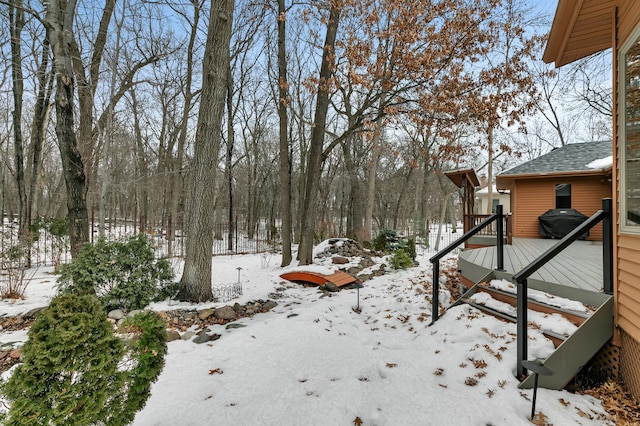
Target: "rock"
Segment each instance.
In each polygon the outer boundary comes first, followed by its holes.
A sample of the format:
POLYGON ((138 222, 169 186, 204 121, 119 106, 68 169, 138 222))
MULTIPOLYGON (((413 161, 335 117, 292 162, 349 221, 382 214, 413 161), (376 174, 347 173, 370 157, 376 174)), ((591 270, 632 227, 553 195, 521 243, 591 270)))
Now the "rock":
POLYGON ((357 279, 362 282, 370 280, 372 276, 371 274, 361 274, 356 276, 357 279))
POLYGON ((339 256, 334 256, 336 257, 332 257, 332 263, 335 264, 344 264, 349 263, 349 259, 339 256))
POLYGON ((182 340, 189 340, 196 334, 192 331, 186 331, 181 337, 182 340))
POLYGON ((236 313, 231 306, 225 306, 215 310, 214 313, 215 318, 225 320, 232 320, 236 318, 236 313))
POLYGON ((169 342, 181 339, 181 337, 178 331, 174 330, 168 330, 167 333, 167 337, 166 335, 167 342, 169 342))
POLYGON ((128 317, 133 317, 138 314, 143 312, 142 310, 136 309, 138 310, 133 310, 128 313, 127 316, 128 317))
POLYGON ((185 312, 183 317, 185 320, 192 319, 196 317, 197 313, 193 311, 188 311, 190 312, 185 312))
POLYGON ((24 318, 34 318, 45 308, 43 307, 38 307, 33 309, 32 309, 23 315, 24 318))
POLYGON ((300 314, 294 313, 287 315, 287 318, 290 318, 298 316, 300 314))
POLYGON ((346 272, 351 275, 357 275, 361 270, 361 268, 357 267, 349 267, 346 272))
POLYGON ((245 324, 237 323, 230 323, 224 328, 229 329, 236 329, 246 327, 246 325, 245 324))
POLYGON ((211 336, 210 336, 206 333, 198 333, 198 334, 193 340, 194 343, 199 344, 205 343, 211 340, 211 336))
POLYGON ((335 284, 331 282, 327 282, 324 287, 325 287, 327 291, 332 292, 338 292, 339 290, 338 286, 335 284))
POLYGON ((122 319, 124 316, 124 315, 123 311, 119 309, 115 309, 110 311, 107 316, 109 318, 117 321, 118 320, 122 319))
POLYGON ((268 301, 262 305, 262 310, 264 311, 268 311, 276 307, 277 305, 278 304, 274 301, 268 301))
POLYGON ((10 352, 8 351, 0 351, 0 361, 7 357, 8 356, 10 352))
POLYGON ((245 314, 248 316, 254 315, 255 314, 255 310, 252 308, 247 308, 245 314))
POLYGON ((205 320, 210 317, 214 314, 214 309, 208 308, 206 309, 204 309, 198 312, 198 316, 200 320, 205 320))
POLYGON ((236 312, 240 312, 244 310, 244 309, 239 303, 235 303, 233 306, 233 310, 236 312))
POLYGON ((15 348, 17 349, 13 349, 9 354, 9 357, 12 359, 19 359, 21 358, 22 348, 15 348))

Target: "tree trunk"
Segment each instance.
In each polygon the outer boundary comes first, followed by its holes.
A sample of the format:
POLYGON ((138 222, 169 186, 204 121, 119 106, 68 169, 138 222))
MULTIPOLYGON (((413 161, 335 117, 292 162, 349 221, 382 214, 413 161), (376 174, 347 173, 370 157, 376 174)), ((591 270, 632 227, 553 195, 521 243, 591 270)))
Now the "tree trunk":
POLYGON ((24 12, 21 0, 12 0, 9 5, 9 9, 11 40, 11 57, 12 83, 14 103, 13 117, 14 151, 14 169, 18 195, 18 211, 19 235, 21 240, 28 235, 28 223, 26 191, 24 167, 24 153, 22 129, 22 113, 24 86, 23 81, 21 43, 21 35, 24 24, 24 12))
POLYGON ((371 158, 369 169, 367 184, 366 205, 364 220, 363 241, 371 241, 372 239, 371 233, 374 203, 375 199, 375 187, 377 167, 379 156, 379 146, 381 138, 382 126, 380 119, 376 124, 372 141, 371 158))
POLYGON ((289 154, 288 125, 288 105, 289 101, 287 73, 286 40, 286 19, 285 0, 278 0, 278 15, 277 19, 278 33, 278 75, 279 83, 278 104, 279 126, 279 154, 280 158, 279 167, 281 224, 282 252, 282 258, 281 267, 287 266, 291 263, 292 257, 292 251, 291 246, 292 242, 291 181, 291 162, 289 154))
POLYGON ((232 253, 233 250, 234 222, 234 213, 233 180, 233 161, 232 163, 235 135, 233 125, 233 80, 231 67, 229 63, 228 69, 227 94, 227 146, 225 164, 225 171, 228 193, 228 230, 227 239, 228 243, 227 250, 232 253))
POLYGON ((31 172, 29 180, 29 187, 27 209, 27 218, 30 225, 32 223, 34 212, 37 217, 38 211, 38 200, 37 186, 38 178, 42 169, 42 160, 45 137, 45 127, 50 109, 49 105, 54 74, 47 72, 49 62, 50 46, 48 39, 44 39, 43 44, 40 64, 36 72, 38 84, 38 91, 34 107, 34 111, 31 128, 31 172))
POLYGON ((201 98, 192 164, 190 174, 190 184, 187 213, 187 238, 185 264, 180 284, 179 299, 195 302, 213 300, 211 258, 213 242, 213 231, 214 217, 211 213, 215 194, 217 161, 221 143, 221 130, 226 97, 230 42, 234 8, 234 0, 221 0, 211 4, 209 26, 203 62, 203 80, 201 98))
POLYGON ((488 131, 488 151, 487 174, 487 188, 488 192, 486 214, 492 214, 493 196, 493 162, 494 158, 493 151, 493 146, 494 128, 492 124, 489 124, 488 131))
POLYGON ((329 104, 329 85, 334 66, 334 49, 342 6, 342 1, 332 1, 327 26, 327 30, 320 70, 314 122, 311 134, 310 148, 307 165, 307 173, 302 216, 299 221, 301 225, 300 232, 301 236, 298 255, 300 265, 307 265, 313 263, 313 238, 315 229, 316 205, 318 190, 322 169, 322 158, 326 121, 329 104))
POLYGON ((86 180, 84 171, 83 160, 78 149, 75 132, 74 117, 74 78, 71 53, 69 48, 73 42, 73 22, 76 6, 76 0, 54 0, 45 3, 47 33, 53 52, 57 87, 55 96, 56 118, 56 129, 67 191, 67 204, 69 223, 70 249, 72 257, 76 257, 84 243, 89 241, 88 216, 85 195, 86 180))

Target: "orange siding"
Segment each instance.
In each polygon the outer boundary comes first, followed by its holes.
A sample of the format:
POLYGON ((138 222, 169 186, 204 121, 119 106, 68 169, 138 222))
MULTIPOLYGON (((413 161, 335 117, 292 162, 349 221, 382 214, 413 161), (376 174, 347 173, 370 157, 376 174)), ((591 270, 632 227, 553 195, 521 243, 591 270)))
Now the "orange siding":
POLYGON ((617 277, 618 275, 617 290, 618 324, 634 339, 640 342, 640 236, 619 234, 618 237, 617 277))
MULTIPOLYGON (((640 235, 634 235, 621 233, 619 218, 617 213, 616 218, 616 236, 614 256, 614 275, 616 286, 616 315, 617 323, 635 342, 640 342, 640 235)), ((617 50, 624 44, 640 23, 640 2, 633 0, 624 0, 619 3, 618 16, 618 33, 613 35, 616 49, 613 55, 613 80, 617 87, 625 82, 619 81, 617 72, 619 67, 617 50)), ((619 99, 619 89, 614 91, 614 134, 615 152, 614 163, 616 200, 620 197, 619 166, 620 150, 623 146, 618 139, 618 116, 620 97, 619 99)), ((615 210, 619 212, 619 203, 616 203, 615 210)))
MULTIPOLYGON (((602 198, 611 198, 611 183, 603 176, 596 177, 581 177, 561 179, 554 178, 526 179, 515 181, 513 193, 513 237, 534 238, 538 237, 538 217, 550 209, 555 208, 555 184, 568 183, 572 185, 572 207, 587 216, 591 216, 602 207, 602 198)), ((590 231, 589 240, 602 240, 602 229, 599 225, 590 231)))

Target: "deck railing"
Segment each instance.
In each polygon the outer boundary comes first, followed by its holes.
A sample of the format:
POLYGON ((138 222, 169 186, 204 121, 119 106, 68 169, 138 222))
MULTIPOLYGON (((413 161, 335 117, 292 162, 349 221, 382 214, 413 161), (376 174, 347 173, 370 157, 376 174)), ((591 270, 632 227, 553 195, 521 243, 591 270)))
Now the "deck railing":
POLYGON ((608 198, 602 200, 602 209, 597 212, 555 244, 526 267, 514 275, 512 280, 517 286, 517 364, 517 378, 523 378, 527 373, 521 361, 527 360, 527 304, 528 278, 572 243, 582 237, 588 231, 602 221, 603 225, 603 269, 604 293, 613 294, 613 255, 612 220, 611 216, 612 206, 612 200, 608 198))
POLYGON ((440 259, 447 255, 459 246, 495 222, 496 226, 497 267, 498 270, 503 270, 504 266, 504 218, 502 205, 496 205, 496 213, 489 216, 483 221, 476 225, 466 232, 459 238, 430 258, 433 267, 432 282, 432 320, 431 324, 435 323, 439 317, 439 263, 440 259))
MULTIPOLYGON (((463 220, 463 231, 466 232, 492 216, 488 214, 473 214, 471 215, 464 215, 463 220)), ((505 232, 506 244, 512 244, 512 222, 510 214, 503 214, 503 228, 505 232)), ((497 236, 497 221, 495 221, 480 231, 477 235, 486 236, 497 236)))

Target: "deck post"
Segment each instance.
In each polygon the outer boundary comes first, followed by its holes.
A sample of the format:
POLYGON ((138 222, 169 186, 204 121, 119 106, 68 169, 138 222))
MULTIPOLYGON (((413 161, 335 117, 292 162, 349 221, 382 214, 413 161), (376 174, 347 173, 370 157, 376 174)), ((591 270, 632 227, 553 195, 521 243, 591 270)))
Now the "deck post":
POLYGON ((496 213, 497 217, 496 222, 496 234, 497 242, 496 240, 497 258, 497 271, 504 271, 504 222, 503 206, 499 203, 496 207, 496 213))
POLYGON ((605 294, 613 294, 613 236, 612 223, 613 225, 612 216, 612 198, 604 198, 602 201, 602 209, 605 214, 602 224, 603 238, 602 244, 603 246, 603 289, 605 294))
POLYGON ((432 262, 433 269, 432 280, 432 320, 431 324, 435 323, 439 317, 439 259, 432 262))
POLYGON ((524 281, 520 283, 516 281, 517 289, 517 358, 516 377, 518 380, 522 380, 526 374, 526 370, 522 363, 522 362, 528 359, 527 348, 528 343, 527 328, 527 289, 528 283, 526 278, 524 281))

